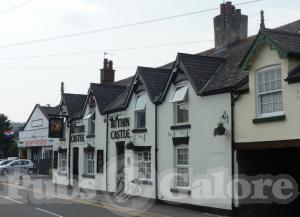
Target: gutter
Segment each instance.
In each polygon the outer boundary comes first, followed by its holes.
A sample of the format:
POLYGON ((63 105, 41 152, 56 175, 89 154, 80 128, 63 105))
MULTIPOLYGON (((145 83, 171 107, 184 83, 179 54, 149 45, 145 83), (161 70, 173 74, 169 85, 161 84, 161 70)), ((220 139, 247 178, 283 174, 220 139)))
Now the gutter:
POLYGON ((159 105, 155 104, 155 198, 157 202, 158 198, 158 155, 157 157, 158 153, 158 134, 157 136, 158 130, 158 114, 157 110, 158 106, 159 105))

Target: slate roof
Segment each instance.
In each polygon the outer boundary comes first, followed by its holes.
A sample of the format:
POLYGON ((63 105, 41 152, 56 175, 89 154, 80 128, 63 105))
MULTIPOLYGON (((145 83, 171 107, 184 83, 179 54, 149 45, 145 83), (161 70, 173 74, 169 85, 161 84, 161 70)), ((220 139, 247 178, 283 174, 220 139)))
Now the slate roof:
POLYGON ((53 107, 49 106, 41 106, 40 104, 36 104, 29 117, 23 127, 22 130, 24 130, 30 119, 37 107, 38 108, 39 108, 46 118, 49 119, 50 116, 55 116, 58 112, 59 107, 57 106, 53 107))
POLYGON ((285 25, 281 26, 275 29, 280 29, 278 30, 294 33, 298 33, 299 35, 300 31, 300 19, 298 20, 297 20, 291 23, 289 23, 285 25))
POLYGON ((218 71, 218 70, 222 69, 226 59, 211 56, 195 55, 179 53, 176 61, 175 66, 178 65, 184 71, 191 82, 193 87, 194 87, 196 93, 200 93, 201 91, 214 76, 218 71))
POLYGON ((81 113, 85 103, 87 96, 87 95, 80 94, 76 94, 64 93, 63 95, 63 99, 67 108, 68 112, 70 118, 80 118, 81 113))
POLYGON ((91 83, 90 86, 90 90, 94 95, 99 109, 101 113, 103 112, 106 106, 107 106, 113 101, 121 94, 125 91, 126 87, 113 84, 103 84, 91 83))
POLYGON ((150 98, 153 103, 159 102, 161 98, 162 94, 169 79, 171 72, 171 70, 167 69, 154 68, 142 67, 138 67, 137 72, 144 84, 150 98))
MULTIPOLYGON (((213 48, 194 55, 188 54, 179 54, 177 59, 180 59, 181 64, 186 70, 186 72, 194 88, 197 93, 204 96, 236 90, 247 91, 248 89, 248 72, 240 68, 240 64, 244 57, 247 53, 257 36, 255 35, 239 41, 229 46, 227 49, 219 49, 213 48)), ((299 36, 300 24, 300 20, 296 21, 285 25, 272 30, 268 29, 267 32, 273 40, 281 45, 287 52, 299 54, 300 48, 300 41, 299 36)), ((130 93, 130 88, 126 88, 124 92, 120 95, 109 105, 106 111, 114 111, 125 107, 128 96, 130 93)), ((157 68, 162 69, 172 69, 174 65, 174 61, 157 68)), ((155 79, 151 82, 154 84, 157 80, 157 77, 150 75, 149 76, 148 80, 155 79)))
POLYGON ((57 114, 58 110, 58 106, 53 107, 49 106, 41 106, 38 104, 37 104, 40 109, 44 115, 45 115, 47 119, 51 116, 55 116, 57 114))
POLYGON ((126 87, 130 86, 134 78, 134 76, 130 76, 130 77, 117 81, 113 84, 121 86, 126 86, 126 87))
MULTIPOLYGON (((218 72, 214 77, 209 80, 209 82, 201 92, 201 95, 208 95, 230 91, 240 86, 240 83, 248 77, 248 72, 240 68, 240 64, 246 54, 255 40, 256 36, 255 35, 239 41, 233 44, 226 49, 219 49, 213 48, 195 55, 209 56, 213 57, 217 57, 226 59, 222 69, 218 71, 218 72)), ((283 32, 291 39, 296 37, 298 42, 293 45, 296 45, 289 50, 298 52, 298 46, 300 46, 297 35, 300 29, 300 20, 296 21, 274 29, 269 31, 278 32, 283 32)), ((172 68, 174 62, 172 62, 167 64, 160 67, 161 68, 172 68)), ((285 46, 288 48, 290 48, 291 43, 285 46)), ((282 38, 282 44, 286 43, 282 38)), ((244 84, 245 89, 247 84, 244 84)), ((277 37, 279 41, 279 38, 281 37, 277 37)))
MULTIPOLYGON (((138 67, 136 74, 134 78, 135 79, 139 76, 145 86, 145 87, 150 99, 153 103, 157 103, 161 101, 162 94, 169 79, 171 72, 171 70, 167 69, 156 68, 142 67, 138 67)), ((132 93, 134 84, 132 84, 132 85, 126 88, 122 94, 121 94, 105 108, 104 112, 112 112, 121 110, 127 107, 128 99, 129 99, 132 93)))
POLYGON ((286 31, 276 30, 267 29, 262 32, 268 37, 276 44, 288 54, 295 55, 300 55, 300 34, 287 32, 286 31))

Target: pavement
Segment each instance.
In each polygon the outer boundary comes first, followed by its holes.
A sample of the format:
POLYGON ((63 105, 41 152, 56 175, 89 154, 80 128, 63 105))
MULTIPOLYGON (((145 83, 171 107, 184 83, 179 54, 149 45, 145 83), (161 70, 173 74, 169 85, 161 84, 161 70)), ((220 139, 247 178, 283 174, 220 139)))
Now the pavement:
POLYGON ((212 214, 201 213, 193 210, 161 204, 157 204, 148 200, 137 198, 125 198, 121 195, 114 197, 110 195, 98 195, 85 191, 80 191, 77 189, 69 190, 64 186, 53 185, 47 178, 43 178, 31 180, 23 178, 23 186, 20 186, 19 179, 15 177, 0 177, 0 217, 7 217, 79 217, 138 217, 206 217, 217 216, 212 214))

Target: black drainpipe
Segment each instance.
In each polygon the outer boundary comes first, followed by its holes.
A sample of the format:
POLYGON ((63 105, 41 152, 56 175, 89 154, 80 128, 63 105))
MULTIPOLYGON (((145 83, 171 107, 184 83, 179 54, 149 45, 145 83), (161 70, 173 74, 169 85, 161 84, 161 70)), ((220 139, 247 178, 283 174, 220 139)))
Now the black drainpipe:
POLYGON ((69 148, 68 157, 68 188, 70 189, 72 188, 71 183, 71 124, 72 120, 70 118, 70 122, 68 122, 68 118, 67 117, 67 121, 66 121, 69 126, 69 139, 68 150, 69 148))
POLYGON ((106 148, 105 157, 106 155, 105 159, 106 171, 105 170, 106 177, 105 175, 106 179, 106 192, 108 192, 108 142, 109 144, 108 137, 108 128, 109 130, 108 123, 108 113, 106 116, 106 148))
POLYGON ((158 200, 158 155, 157 157, 158 153, 158 134, 157 136, 158 130, 158 116, 157 109, 158 105, 156 103, 155 106, 155 199, 158 200))
MULTIPOLYGON (((234 113, 234 107, 237 100, 239 99, 240 95, 241 94, 239 94, 235 96, 233 92, 231 92, 231 132, 232 130, 231 137, 232 137, 231 140, 232 140, 231 145, 231 159, 232 163, 231 167, 232 173, 232 180, 235 176, 235 159, 234 155, 235 147, 235 127, 234 120, 235 122, 234 113)), ((232 210, 235 217, 236 213, 236 209, 234 195, 235 192, 234 189, 235 186, 233 181, 232 184, 232 210)))

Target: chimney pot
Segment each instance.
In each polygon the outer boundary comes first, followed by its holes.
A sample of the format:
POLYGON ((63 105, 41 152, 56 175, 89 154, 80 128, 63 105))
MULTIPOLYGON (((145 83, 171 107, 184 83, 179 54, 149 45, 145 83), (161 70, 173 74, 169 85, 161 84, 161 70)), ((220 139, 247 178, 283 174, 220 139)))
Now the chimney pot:
POLYGON ((227 2, 226 3, 226 8, 225 6, 226 9, 225 10, 226 14, 230 15, 231 13, 232 15, 232 8, 233 10, 232 4, 233 3, 229 1, 227 2))
POLYGON ((111 59, 108 63, 108 68, 109 70, 113 70, 113 61, 111 59))
POLYGON ((223 15, 225 14, 226 9, 226 5, 224 3, 220 5, 220 14, 223 15))
POLYGON ((99 70, 101 71, 101 84, 105 84, 114 83, 115 75, 115 70, 113 68, 113 61, 108 61, 108 59, 104 59, 104 62, 103 69, 99 70))
POLYGON ((105 58, 104 60, 103 69, 107 69, 108 67, 108 59, 105 58))
POLYGON ((241 9, 236 9, 236 13, 237 15, 241 15, 241 9))

